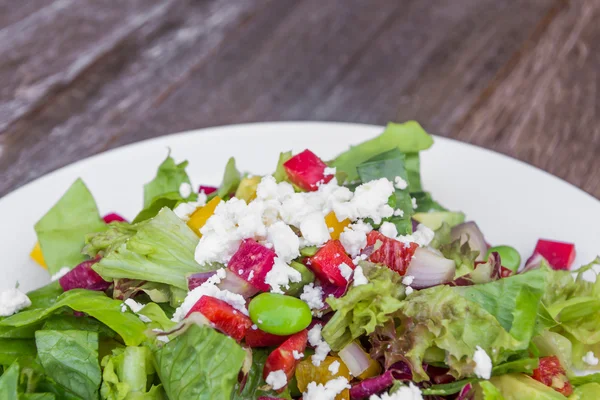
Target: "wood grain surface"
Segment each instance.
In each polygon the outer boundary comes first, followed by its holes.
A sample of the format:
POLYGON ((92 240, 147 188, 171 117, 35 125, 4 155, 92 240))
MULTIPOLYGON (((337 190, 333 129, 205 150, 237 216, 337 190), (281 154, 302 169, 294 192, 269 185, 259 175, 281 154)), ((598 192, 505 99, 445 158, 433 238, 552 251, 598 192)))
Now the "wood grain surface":
POLYGON ((241 122, 279 120, 327 120, 384 124, 390 120, 417 119, 431 132, 488 147, 533 164, 563 178, 600 199, 600 0, 327 0, 125 0, 34 0, 22 1, 0 0, 0 196, 50 171, 90 155, 128 143, 183 130, 241 122))

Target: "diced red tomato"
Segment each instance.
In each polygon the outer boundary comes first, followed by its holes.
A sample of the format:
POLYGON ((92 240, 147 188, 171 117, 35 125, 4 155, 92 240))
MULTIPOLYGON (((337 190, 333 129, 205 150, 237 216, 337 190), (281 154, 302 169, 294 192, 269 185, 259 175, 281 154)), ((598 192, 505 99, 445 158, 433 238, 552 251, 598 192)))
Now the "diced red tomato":
POLYGON ((263 331, 259 329, 252 329, 252 328, 247 331, 245 338, 245 341, 248 346, 252 348, 259 347, 271 347, 278 346, 285 342, 290 336, 288 335, 283 336, 271 334, 263 331))
POLYGON ((339 240, 329 240, 323 247, 319 249, 315 255, 309 258, 309 266, 321 281, 329 282, 337 286, 346 286, 348 282, 346 278, 342 274, 339 266, 344 263, 353 270, 355 267, 351 258, 346 254, 343 246, 339 240))
POLYGON ((324 171, 327 165, 311 151, 307 149, 291 158, 283 164, 290 180, 299 187, 307 191, 313 191, 317 190, 319 182, 326 183, 330 181, 333 177, 333 175, 325 175, 324 171))
POLYGON ((575 244, 540 239, 537 243, 534 253, 537 253, 541 255, 546 259, 553 269, 560 270, 567 270, 571 267, 576 255, 575 244))
POLYGON ((107 223, 107 224, 115 221, 120 222, 127 222, 127 220, 118 214, 116 213, 109 213, 103 217, 104 222, 107 223))
POLYGON ((205 194, 208 195, 218 190, 216 187, 200 185, 198 191, 199 193, 203 191, 204 191, 205 194))
POLYGON ((268 272, 272 269, 276 253, 252 239, 244 239, 237 252, 233 255, 228 264, 228 269, 235 274, 248 282, 257 289, 263 291, 268 291, 271 287, 265 283, 265 278, 268 272))
POLYGON ((509 269, 502 266, 501 267, 500 272, 500 276, 501 278, 505 278, 511 276, 513 273, 513 271, 509 269))
POLYGON ((533 371, 533 379, 534 379, 550 387, 568 397, 573 393, 573 388, 567 377, 564 369, 561 365, 558 357, 554 356, 540 357, 539 367, 533 371))
POLYGON ((416 243, 410 243, 407 247, 405 244, 394 239, 389 238, 382 234, 376 231, 371 231, 367 236, 367 246, 375 246, 378 241, 382 244, 369 256, 369 260, 375 263, 382 264, 395 271, 401 275, 405 275, 408 266, 418 246, 416 243))
POLYGON ((252 322, 248 316, 244 315, 241 311, 237 310, 229 304, 219 299, 206 295, 201 297, 195 305, 191 308, 186 317, 195 312, 199 312, 215 325, 216 328, 239 342, 243 339, 247 332, 252 327, 252 322))
POLYGON ((263 371, 263 377, 265 381, 269 373, 280 370, 283 370, 287 377, 288 383, 294 374, 296 365, 299 360, 296 360, 293 355, 294 350, 299 353, 304 353, 307 344, 308 334, 306 329, 291 336, 268 356, 263 371))

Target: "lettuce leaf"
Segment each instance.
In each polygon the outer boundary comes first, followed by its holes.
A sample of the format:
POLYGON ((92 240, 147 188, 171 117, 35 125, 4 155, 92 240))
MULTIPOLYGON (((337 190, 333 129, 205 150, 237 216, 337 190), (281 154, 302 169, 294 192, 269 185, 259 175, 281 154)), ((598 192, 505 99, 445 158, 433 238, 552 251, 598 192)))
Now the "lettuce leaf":
MULTIPOLYGON (((155 177, 152 181, 144 185, 144 208, 149 207, 156 198, 161 197, 168 193, 179 193, 179 188, 182 183, 191 183, 185 170, 189 162, 186 161, 176 164, 174 160, 169 154, 165 160, 160 164, 155 177)), ((189 198, 185 200, 192 201, 197 198, 197 194, 193 192, 189 198)))
POLYGON ((20 396, 19 395, 19 379, 20 371, 18 362, 14 361, 10 366, 0 377, 0 398, 4 400, 19 400, 20 396))
POLYGON ((278 161, 275 172, 274 171, 273 176, 278 183, 283 181, 287 181, 288 179, 287 173, 283 165, 283 164, 291 158, 292 158, 292 154, 291 150, 286 152, 281 152, 278 161))
POLYGON ((589 383, 575 388, 572 396, 569 397, 570 400, 596 400, 600 398, 600 384, 596 383, 589 383))
POLYGON ((105 230, 107 227, 99 214, 94 198, 82 180, 78 178, 61 198, 35 225, 35 229, 48 270, 53 275, 65 266, 71 268, 87 259, 81 252, 86 234, 105 230))
POLYGON ((401 284, 402 276, 387 268, 364 262, 360 263, 369 282, 364 285, 351 287, 345 295, 339 298, 328 298, 327 302, 335 312, 333 316, 322 330, 322 335, 333 351, 339 351, 353 340, 360 336, 374 332, 376 327, 383 324, 391 318, 391 314, 398 310, 403 304, 402 300, 405 296, 405 287, 401 284))
MULTIPOLYGON (((358 174, 362 182, 367 182, 385 177, 393 183, 396 177, 401 177, 404 181, 408 180, 407 173, 405 167, 405 155, 397 149, 396 148, 371 158, 357 167, 358 174)), ((395 224, 399 235, 412 234, 412 224, 411 217, 414 213, 410 192, 410 187, 402 190, 395 188, 394 194, 391 198, 391 206, 395 209, 399 209, 403 211, 403 216, 393 216, 385 220, 395 224)))
POLYGON ((81 251, 92 259, 99 255, 102 256, 111 252, 118 248, 137 232, 137 226, 124 222, 112 222, 105 231, 87 234, 85 238, 85 245, 81 251))
POLYGON ((3 327, 25 327, 33 325, 44 320, 54 313, 61 310, 62 307, 68 307, 76 311, 84 312, 97 319, 101 322, 120 335, 126 344, 135 346, 140 344, 147 337, 144 333, 147 328, 145 324, 134 314, 130 312, 121 312, 121 301, 108 298, 103 292, 99 292, 82 289, 75 289, 64 293, 59 297, 55 304, 45 309, 24 310, 10 317, 3 319, 0 323, 0 329, 3 327))
POLYGON ((252 365, 247 377, 243 390, 240 391, 240 384, 237 382, 231 400, 237 400, 256 399, 262 397, 270 397, 282 399, 291 399, 290 393, 287 387, 280 394, 273 390, 264 390, 267 385, 262 376, 265 362, 270 352, 266 349, 253 349, 252 354, 252 365))
POLYGON ((54 304, 58 298, 64 291, 60 285, 59 281, 54 281, 40 288, 33 291, 26 293, 32 304, 28 309, 42 308, 46 308, 54 304))
POLYGON ((423 190, 421 181, 420 166, 420 156, 418 152, 409 152, 404 154, 406 155, 405 163, 405 167, 407 171, 408 179, 408 183, 412 191, 416 191, 415 192, 423 190))
POLYGON ((505 400, 501 393, 491 382, 487 381, 480 381, 478 384, 481 390, 482 394, 482 400, 505 400))
POLYGON ((186 201, 182 198, 178 192, 171 192, 154 198, 150 204, 139 212, 134 219, 132 223, 136 224, 140 222, 145 221, 154 217, 159 213, 161 209, 165 208, 173 209, 180 203, 186 201))
POLYGON ((217 191, 212 193, 207 197, 212 198, 218 196, 222 199, 226 199, 235 192, 241 181, 241 174, 236 167, 235 158, 231 157, 227 162, 221 184, 217 191))
POLYGON ((475 260, 479 256, 479 251, 475 251, 471 250, 468 240, 462 244, 460 238, 449 243, 440 245, 439 250, 445 257, 454 261, 456 265, 456 269, 455 278, 457 278, 473 271, 475 260))
POLYGON ((82 398, 91 399, 96 397, 101 383, 101 372, 98 360, 98 334, 93 332, 77 331, 52 331, 47 330, 36 332, 36 345, 38 349, 38 356, 46 374, 56 382, 82 398))
POLYGON ((107 281, 124 278, 152 281, 187 289, 186 274, 203 271, 203 267, 196 263, 194 256, 195 249, 199 240, 197 235, 178 217, 169 208, 163 208, 156 217, 135 225, 136 233, 112 251, 106 254, 98 263, 94 264, 93 269, 107 281))
POLYGON ((30 356, 35 357, 37 351, 34 340, 29 339, 0 339, 0 365, 10 365, 22 356, 30 356))
MULTIPOLYGON (((328 164, 332 167, 337 168, 337 175, 340 182, 351 182, 358 179, 357 166, 377 155, 393 149, 397 149, 404 153, 415 153, 428 148, 433 144, 433 140, 417 122, 413 121, 409 121, 401 124, 395 123, 389 123, 383 133, 376 137, 351 148, 338 156, 328 164)), ((418 157, 411 156, 411 169, 418 168, 418 157)), ((413 191, 421 190, 420 185, 420 178, 417 185, 416 179, 412 179, 408 182, 414 184, 413 191)))
POLYGON ((148 382, 152 382, 155 373, 150 350, 146 347, 130 347, 115 349, 112 354, 104 357, 102 361, 103 373, 103 380, 101 388, 101 398, 104 400, 120 400, 124 399, 147 400, 159 400, 164 398, 164 393, 161 386, 153 386, 147 391, 148 382))
POLYGON ((232 339, 218 332, 210 327, 191 324, 185 333, 161 347, 153 351, 154 364, 167 395, 171 399, 220 400, 230 400, 237 381, 238 375, 247 353, 232 339))

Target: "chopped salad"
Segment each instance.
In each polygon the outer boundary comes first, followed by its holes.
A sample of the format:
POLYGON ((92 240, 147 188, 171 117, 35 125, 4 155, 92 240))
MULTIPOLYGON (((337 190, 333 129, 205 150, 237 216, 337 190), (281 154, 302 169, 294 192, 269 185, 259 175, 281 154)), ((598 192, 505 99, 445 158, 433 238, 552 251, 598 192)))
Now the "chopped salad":
POLYGON ((112 400, 197 399, 413 400, 420 399, 583 399, 600 399, 600 326, 600 283, 593 268, 599 258, 571 273, 576 246, 542 238, 524 263, 515 248, 502 243, 488 243, 479 227, 462 212, 445 208, 421 184, 419 153, 433 145, 433 140, 417 122, 390 123, 381 135, 353 147, 327 162, 311 151, 281 153, 272 175, 259 176, 239 173, 234 158, 228 160, 220 187, 193 186, 186 171, 187 162, 178 163, 169 155, 159 167, 154 179, 143 186, 143 209, 130 222, 115 213, 100 217, 94 199, 82 180, 77 180, 35 226, 38 242, 30 255, 51 275, 51 284, 25 294, 17 288, 0 293, 0 399, 108 399, 112 400))

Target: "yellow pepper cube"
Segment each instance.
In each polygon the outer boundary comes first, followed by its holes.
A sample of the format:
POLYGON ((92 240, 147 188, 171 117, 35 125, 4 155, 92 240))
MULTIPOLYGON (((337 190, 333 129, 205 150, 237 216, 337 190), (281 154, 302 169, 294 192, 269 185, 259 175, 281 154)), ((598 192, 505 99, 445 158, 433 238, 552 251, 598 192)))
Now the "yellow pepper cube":
MULTIPOLYGON (((309 383, 312 382, 325 385, 329 380, 344 376, 349 382, 352 378, 347 367, 339 357, 327 356, 323 362, 318 367, 314 365, 309 357, 299 362, 296 367, 295 376, 297 380, 298 388, 301 392, 305 392, 309 383), (329 369, 332 363, 337 362, 339 362, 339 367, 337 373, 333 374, 329 369)), ((346 389, 336 396, 335 400, 350 400, 349 390, 346 389)))
POLYGON ((32 250, 30 254, 30 257, 43 268, 47 269, 47 266, 44 259, 40 244, 41 243, 37 242, 36 243, 32 250))
POLYGON ((200 230, 206 223, 209 218, 213 215, 215 210, 217 206, 221 201, 220 197, 217 196, 212 199, 204 206, 197 209, 193 212, 188 221, 187 224, 194 232, 201 236, 200 230))
POLYGON ((339 239, 341 233, 343 232, 344 228, 350 225, 350 220, 346 219, 340 222, 337 218, 334 212, 332 210, 325 218, 326 225, 330 228, 330 234, 332 239, 335 240, 339 239))

